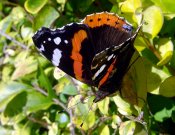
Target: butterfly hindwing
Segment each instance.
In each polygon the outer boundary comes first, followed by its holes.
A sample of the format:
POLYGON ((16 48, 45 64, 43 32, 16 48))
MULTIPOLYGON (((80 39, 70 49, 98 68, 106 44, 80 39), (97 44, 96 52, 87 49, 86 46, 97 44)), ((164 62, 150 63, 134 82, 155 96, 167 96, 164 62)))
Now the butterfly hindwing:
MULTIPOLYGON (((99 88, 108 82, 113 82, 111 81, 115 80, 117 85, 117 82, 120 83, 120 81, 126 72, 131 58, 134 52, 134 50, 133 43, 141 27, 141 25, 140 25, 132 36, 127 39, 122 43, 118 45, 107 48, 94 56, 91 66, 91 70, 93 75, 93 80, 99 88), (112 79, 112 80, 110 79, 111 77, 112 79)), ((116 87, 117 89, 117 86, 116 87)))
POLYGON ((92 39, 95 52, 96 53, 98 53, 112 46, 116 46, 122 43, 132 35, 132 26, 123 19, 114 14, 110 13, 102 12, 103 13, 98 13, 90 15, 87 16, 82 22, 88 25, 92 37, 91 37, 92 39))
POLYGON ((72 23, 72 24, 67 25, 62 28, 53 30, 47 28, 43 28, 36 33, 33 38, 35 44, 42 54, 56 66, 74 78, 83 82, 89 83, 91 82, 91 78, 90 69, 92 59, 94 55, 94 52, 91 41, 89 38, 89 34, 87 26, 83 24, 72 23))

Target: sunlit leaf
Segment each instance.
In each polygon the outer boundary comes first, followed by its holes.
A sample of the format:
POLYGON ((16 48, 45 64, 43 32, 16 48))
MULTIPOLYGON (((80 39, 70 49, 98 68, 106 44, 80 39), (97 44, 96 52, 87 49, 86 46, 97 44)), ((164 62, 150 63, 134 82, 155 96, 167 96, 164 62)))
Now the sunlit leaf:
POLYGON ((147 23, 143 24, 143 32, 145 32, 149 37, 153 39, 160 31, 163 25, 164 20, 162 12, 160 8, 156 6, 153 6, 149 7, 145 10, 143 16, 143 20, 147 23))
POLYGON ((31 13, 33 14, 37 14, 35 13, 39 12, 39 9, 40 11, 42 7, 46 4, 47 0, 28 0, 24 3, 26 4, 24 5, 26 10, 31 13))
POLYGON ((163 39, 159 39, 158 46, 160 54, 162 58, 157 64, 158 66, 162 66, 168 63, 172 57, 173 53, 173 47, 174 49, 172 41, 170 39, 166 38, 161 38, 163 39))
POLYGON ((84 103, 81 103, 80 98, 82 98, 78 95, 79 96, 76 96, 69 101, 69 103, 68 107, 74 106, 76 107, 72 109, 74 109, 74 113, 73 122, 76 124, 77 128, 82 128, 83 130, 87 130, 92 127, 95 123, 95 112, 91 109, 93 108, 92 104, 93 98, 89 98, 86 102, 87 103, 82 104, 84 103), (83 123, 82 127, 79 126, 83 123))
POLYGON ((136 124, 134 121, 125 121, 127 122, 123 122, 120 127, 119 130, 119 134, 122 135, 133 135, 135 130, 136 124))
POLYGON ((110 135, 110 131, 108 126, 106 125, 107 126, 103 126, 103 128, 101 130, 99 135, 110 135))
POLYGON ((97 103, 98 106, 100 111, 102 112, 100 113, 104 113, 102 114, 107 115, 108 114, 109 106, 109 97, 106 97, 105 99, 97 103))
POLYGON ((175 13, 174 4, 175 6, 175 1, 171 0, 160 0, 162 1, 158 0, 150 0, 153 2, 160 7, 161 7, 161 8, 165 13, 170 12, 175 13))
POLYGON ((147 46, 147 45, 144 40, 143 38, 138 36, 135 40, 134 42, 134 46, 137 50, 139 52, 143 51, 147 46))
POLYGON ((24 76, 25 76, 25 75, 33 72, 36 71, 37 67, 37 63, 36 59, 32 56, 28 56, 30 57, 22 58, 22 60, 18 61, 15 65, 16 68, 14 72, 13 71, 12 80, 20 79, 19 78, 24 76))
POLYGON ((113 97, 114 101, 118 108, 118 110, 121 114, 126 115, 131 115, 132 114, 131 105, 125 101, 118 95, 113 97))

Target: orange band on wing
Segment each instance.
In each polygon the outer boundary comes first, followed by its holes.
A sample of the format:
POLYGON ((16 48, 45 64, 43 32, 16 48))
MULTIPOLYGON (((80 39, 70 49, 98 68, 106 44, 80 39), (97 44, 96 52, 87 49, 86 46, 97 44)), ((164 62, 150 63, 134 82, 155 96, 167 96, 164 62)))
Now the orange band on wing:
POLYGON ((100 81, 98 87, 98 88, 102 86, 107 80, 112 71, 113 71, 115 63, 116 63, 116 59, 115 59, 108 69, 106 74, 104 76, 100 81))
POLYGON ((83 71, 82 68, 82 61, 83 59, 81 53, 80 55, 81 45, 82 41, 86 38, 87 38, 87 35, 86 31, 82 30, 78 31, 77 33, 75 33, 73 38, 72 39, 72 50, 71 59, 73 59, 74 63, 73 62, 73 66, 75 77, 75 78, 81 81, 83 81, 82 76, 83 71))
POLYGON ((99 13, 90 15, 86 17, 83 21, 83 23, 87 24, 88 26, 92 28, 101 26, 105 24, 106 24, 119 29, 124 29, 122 28, 123 24, 126 24, 126 22, 122 19, 114 14, 111 13, 111 14, 103 12, 104 13, 99 13))

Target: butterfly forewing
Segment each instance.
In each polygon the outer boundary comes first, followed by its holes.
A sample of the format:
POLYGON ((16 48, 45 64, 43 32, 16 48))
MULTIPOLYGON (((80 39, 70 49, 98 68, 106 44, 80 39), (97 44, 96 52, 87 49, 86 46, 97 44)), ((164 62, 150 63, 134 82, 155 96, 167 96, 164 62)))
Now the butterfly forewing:
POLYGON ((91 41, 89 38, 89 34, 87 26, 83 24, 72 23, 72 24, 67 25, 64 27, 59 29, 51 30, 47 28, 43 28, 36 33, 33 37, 33 40, 35 44, 42 54, 56 66, 71 76, 83 82, 89 83, 93 82, 91 80, 91 75, 90 70, 91 62, 93 58, 94 54, 94 52, 91 41))

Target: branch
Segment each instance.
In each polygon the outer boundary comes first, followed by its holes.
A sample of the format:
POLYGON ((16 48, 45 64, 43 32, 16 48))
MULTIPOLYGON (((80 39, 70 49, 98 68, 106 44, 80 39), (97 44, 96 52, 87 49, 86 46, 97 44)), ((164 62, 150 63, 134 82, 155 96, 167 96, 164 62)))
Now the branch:
POLYGON ((31 121, 38 124, 42 125, 44 128, 48 129, 49 124, 43 121, 38 120, 32 117, 28 116, 27 118, 31 121))
POLYGON ((105 121, 113 119, 110 117, 103 117, 99 118, 99 121, 95 124, 94 125, 94 126, 89 129, 88 134, 89 135, 91 135, 93 131, 96 131, 94 130, 105 122, 105 121))
MULTIPOLYGON (((75 129, 72 118, 73 118, 73 116, 72 109, 70 109, 68 110, 67 108, 62 102, 55 98, 51 99, 55 102, 54 103, 60 106, 69 114, 70 118, 70 131, 72 135, 75 135, 75 129)), ((36 85, 34 85, 34 88, 39 92, 46 96, 48 96, 48 93, 36 85)))
POLYGON ((23 49, 27 49, 27 46, 24 44, 16 40, 4 32, 0 29, 0 35, 4 36, 5 37, 12 42, 13 42, 17 45, 23 48, 23 49))

